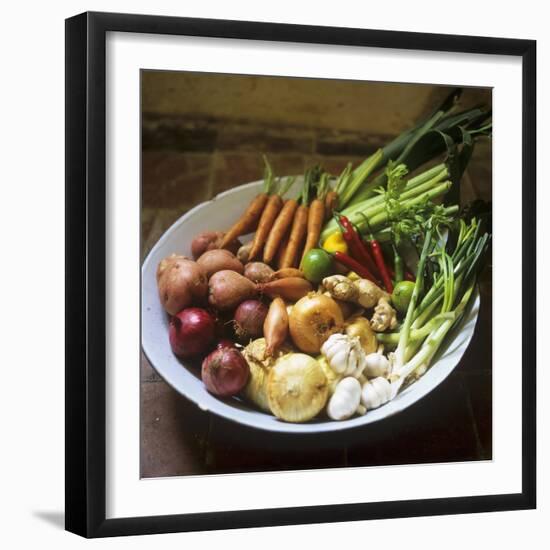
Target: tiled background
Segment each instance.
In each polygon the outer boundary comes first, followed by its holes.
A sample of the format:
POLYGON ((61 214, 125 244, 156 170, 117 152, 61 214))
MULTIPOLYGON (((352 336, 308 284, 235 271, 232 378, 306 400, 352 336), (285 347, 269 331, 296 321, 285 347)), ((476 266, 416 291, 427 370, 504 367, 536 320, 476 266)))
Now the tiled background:
MULTIPOLYGON (((281 79, 193 75, 184 73, 144 73, 142 84, 143 125, 142 134, 142 259, 165 230, 189 208, 235 185, 262 178, 261 152, 267 154, 277 175, 296 174, 319 162, 328 170, 338 174, 348 161, 356 163, 430 110, 450 91, 445 88, 325 82, 323 86, 297 79, 286 85, 281 79), (345 113, 366 105, 358 115, 351 117, 345 113)), ((414 406, 396 416, 366 428, 336 435, 300 437, 260 432, 225 421, 201 410, 168 386, 142 356, 141 371, 141 476, 148 477, 211 473, 491 459, 492 402, 491 265, 487 266, 481 278, 481 310, 474 338, 460 364, 445 382, 414 406)), ((462 184, 462 203, 476 198, 491 199, 491 148, 489 140, 479 142, 462 184)), ((462 98, 465 106, 491 101, 487 90, 467 90, 462 98)))

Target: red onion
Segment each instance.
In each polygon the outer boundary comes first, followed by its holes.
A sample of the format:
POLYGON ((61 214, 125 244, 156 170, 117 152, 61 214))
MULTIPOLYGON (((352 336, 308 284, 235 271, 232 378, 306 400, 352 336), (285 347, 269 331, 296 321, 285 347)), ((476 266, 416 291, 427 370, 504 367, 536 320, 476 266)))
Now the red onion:
POLYGON ((188 308, 183 310, 171 318, 169 329, 169 338, 171 347, 174 353, 180 357, 185 358, 201 355, 207 352, 211 346, 215 335, 215 322, 211 315, 205 310, 200 308, 188 308))
POLYGON ((235 343, 231 340, 227 338, 223 338, 217 343, 216 347, 217 349, 232 348, 236 348, 235 343))
POLYGON ((246 300, 238 306, 234 314, 234 328, 237 338, 242 342, 247 342, 252 339, 262 336, 263 332, 263 325, 268 312, 268 307, 259 300, 246 300))
POLYGON ((248 364, 241 353, 235 348, 224 347, 213 351, 203 360, 201 374, 203 382, 209 392, 219 396, 230 396, 235 395, 241 391, 247 383, 250 374, 250 370, 248 364))

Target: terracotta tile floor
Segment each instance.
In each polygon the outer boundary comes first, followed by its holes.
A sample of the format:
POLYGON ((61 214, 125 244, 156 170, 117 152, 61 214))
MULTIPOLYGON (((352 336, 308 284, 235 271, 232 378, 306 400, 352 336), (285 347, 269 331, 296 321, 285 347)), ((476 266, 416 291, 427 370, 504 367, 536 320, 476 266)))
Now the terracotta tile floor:
MULTIPOLYGON (((481 285, 481 310, 474 338, 460 364, 449 378, 430 394, 402 413, 368 428, 331 436, 297 437, 262 432, 239 426, 204 412, 169 387, 143 357, 141 367, 141 476, 150 477, 232 472, 455 461, 492 459, 492 386, 491 265, 483 273, 481 285)), ((182 125, 156 122, 153 129, 144 126, 142 210, 142 254, 143 258, 166 229, 189 208, 235 185, 262 178, 261 152, 267 153, 277 174, 298 173, 315 162, 320 162, 336 173, 349 161, 356 162, 383 141, 384 135, 375 139, 352 135, 336 136, 294 129, 289 134, 278 128, 272 132, 250 128, 231 129, 223 125, 182 125)), ((476 149, 462 186, 462 201, 491 197, 491 149, 489 143, 481 143, 476 149)))

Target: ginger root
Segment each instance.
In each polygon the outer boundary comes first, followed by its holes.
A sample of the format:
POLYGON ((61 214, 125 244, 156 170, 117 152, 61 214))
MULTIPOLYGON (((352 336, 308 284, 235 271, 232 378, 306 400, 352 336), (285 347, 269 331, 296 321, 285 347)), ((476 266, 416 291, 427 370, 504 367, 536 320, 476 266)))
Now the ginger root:
POLYGON ((377 332, 382 332, 388 329, 394 329, 397 325, 397 321, 396 312, 390 304, 388 298, 382 295, 379 299, 374 311, 374 315, 370 321, 372 329, 377 332))
POLYGON ((378 303, 381 298, 384 298, 389 301, 389 295, 374 283, 367 279, 360 279, 353 282, 358 291, 358 303, 365 308, 372 308, 378 303))
POLYGON ((323 288, 328 292, 329 292, 332 298, 349 302, 357 302, 359 295, 359 290, 349 278, 343 275, 333 275, 323 279, 322 284, 323 288))

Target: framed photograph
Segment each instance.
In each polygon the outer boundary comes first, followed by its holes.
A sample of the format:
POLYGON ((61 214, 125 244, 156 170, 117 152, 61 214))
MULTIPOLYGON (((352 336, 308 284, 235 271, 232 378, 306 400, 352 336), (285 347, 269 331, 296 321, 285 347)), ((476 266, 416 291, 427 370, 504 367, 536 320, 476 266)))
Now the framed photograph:
POLYGON ((528 40, 87 12, 66 20, 66 529, 80 535, 94 537, 526 509, 535 508, 536 410, 535 302, 536 42, 528 40))

